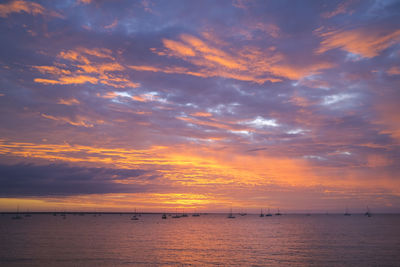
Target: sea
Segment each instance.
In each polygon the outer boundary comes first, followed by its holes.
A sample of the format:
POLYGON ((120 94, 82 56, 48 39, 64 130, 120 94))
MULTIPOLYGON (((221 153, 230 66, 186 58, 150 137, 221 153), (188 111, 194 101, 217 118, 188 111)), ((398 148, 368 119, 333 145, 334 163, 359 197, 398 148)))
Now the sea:
POLYGON ((162 219, 160 214, 141 214, 138 220, 131 220, 132 214, 93 214, 77 215, 67 214, 65 220, 61 215, 37 214, 17 220, 12 220, 13 214, 2 214, 0 218, 0 266, 7 266, 400 266, 400 215, 392 214, 374 214, 371 218, 358 213, 347 217, 342 214, 315 214, 307 215, 301 214, 264 217, 254 214, 228 219, 226 214, 202 214, 198 217, 173 218, 169 215, 166 219, 162 219))

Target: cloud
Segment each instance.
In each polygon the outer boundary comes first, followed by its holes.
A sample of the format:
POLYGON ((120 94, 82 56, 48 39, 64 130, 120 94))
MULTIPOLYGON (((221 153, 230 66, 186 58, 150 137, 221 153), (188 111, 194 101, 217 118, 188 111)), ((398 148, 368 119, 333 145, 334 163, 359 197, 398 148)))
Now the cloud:
POLYGON ((51 74, 50 78, 34 78, 34 82, 48 85, 55 84, 63 85, 74 84, 83 84, 87 83, 96 84, 101 84, 116 88, 125 88, 127 87, 134 88, 139 86, 139 84, 131 81, 123 72, 126 68, 116 61, 115 57, 113 57, 111 50, 104 48, 93 48, 89 49, 84 47, 77 47, 76 49, 61 51, 57 56, 58 61, 55 62, 53 66, 33 66, 33 68, 44 74, 51 74), (61 63, 66 61, 67 65, 63 63, 61 63))
POLYGON ((396 66, 395 66, 391 67, 391 68, 387 70, 387 73, 390 75, 400 75, 400 67, 396 66))
POLYGON ((63 98, 59 99, 58 104, 67 105, 67 106, 76 105, 80 104, 80 103, 77 99, 73 98, 67 99, 61 99, 63 98))
POLYGON ((91 0, 77 0, 76 2, 79 4, 89 4, 93 1, 91 0))
POLYGON ((118 20, 116 19, 110 24, 103 27, 106 29, 111 29, 115 28, 118 24, 118 20))
POLYGON ((21 12, 27 13, 33 15, 47 15, 57 17, 62 17, 61 15, 53 11, 50 11, 46 9, 41 5, 37 3, 24 1, 17 0, 4 4, 0 4, 0 17, 4 18, 9 16, 10 14, 15 13, 23 13, 21 12))
MULTIPOLYGON (((58 117, 50 115, 45 114, 41 114, 42 117, 48 119, 59 122, 69 124, 75 126, 80 126, 88 128, 90 128, 94 126, 94 122, 90 122, 90 120, 84 117, 80 116, 76 116, 76 118, 75 119, 71 119, 67 117, 58 116, 58 117)), ((96 124, 100 124, 105 123, 102 121, 97 121, 96 124)))
POLYGON ((331 11, 325 12, 321 14, 321 17, 326 18, 331 18, 337 15, 342 14, 352 14, 353 12, 353 10, 348 10, 350 5, 354 2, 352 1, 347 0, 340 3, 339 3, 335 9, 331 11))
POLYGON ((247 46, 241 48, 229 47, 218 42, 213 43, 210 39, 204 40, 194 36, 186 34, 182 34, 179 41, 167 39, 163 39, 164 51, 153 50, 154 53, 162 56, 175 57, 190 63, 192 67, 178 67, 172 66, 164 67, 132 65, 130 68, 138 71, 144 71, 185 74, 202 77, 221 77, 244 81, 249 81, 259 84, 263 84, 268 81, 273 83, 280 82, 284 79, 299 79, 307 75, 318 73, 322 70, 332 68, 333 64, 326 62, 319 62, 297 66, 285 63, 286 59, 284 55, 278 52, 272 47, 265 49, 247 46))
POLYGON ((142 192, 147 191, 147 187, 143 185, 140 180, 147 179, 146 171, 138 169, 123 169, 93 168, 72 166, 65 164, 53 164, 45 165, 23 164, 8 165, 0 164, 0 197, 31 196, 63 196, 93 194, 123 193, 142 192))
POLYGON ((84 75, 77 75, 75 76, 62 76, 57 79, 59 80, 46 79, 40 78, 36 78, 35 77, 34 82, 38 83, 47 84, 58 84, 62 85, 73 84, 82 84, 86 83, 97 84, 99 80, 95 77, 88 76, 84 75))
POLYGON ((382 51, 399 42, 400 38, 400 30, 396 30, 389 32, 387 30, 383 30, 371 28, 366 29, 344 30, 337 30, 322 32, 317 31, 317 35, 322 38, 320 46, 316 51, 317 54, 321 54, 333 49, 341 49, 350 53, 356 54, 366 58, 372 58, 378 56, 382 51))
POLYGON ((212 115, 211 113, 205 112, 195 112, 197 113, 192 113, 191 116, 200 117, 211 117, 212 115))

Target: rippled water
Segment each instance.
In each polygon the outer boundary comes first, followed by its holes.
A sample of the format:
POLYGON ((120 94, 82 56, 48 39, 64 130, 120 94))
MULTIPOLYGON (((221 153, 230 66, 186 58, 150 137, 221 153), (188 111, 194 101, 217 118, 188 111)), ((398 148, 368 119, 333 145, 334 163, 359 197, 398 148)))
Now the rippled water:
POLYGON ((131 220, 129 215, 106 214, 96 217, 91 215, 81 216, 68 215, 65 221, 59 216, 37 215, 19 220, 11 220, 12 215, 0 215, 0 264, 6 266, 107 266, 140 265, 144 266, 165 265, 202 265, 305 266, 400 266, 400 215, 375 215, 369 218, 361 215, 346 216, 340 215, 287 215, 261 218, 257 215, 238 216, 234 219, 227 219, 225 214, 212 214, 195 217, 162 220, 161 215, 151 214, 142 215, 138 221, 131 220))

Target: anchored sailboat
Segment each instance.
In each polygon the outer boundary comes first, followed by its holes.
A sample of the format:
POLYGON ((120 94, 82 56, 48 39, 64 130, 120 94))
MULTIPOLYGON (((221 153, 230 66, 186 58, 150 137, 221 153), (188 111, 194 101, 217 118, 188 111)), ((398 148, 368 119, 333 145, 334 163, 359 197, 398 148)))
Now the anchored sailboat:
POLYGON ((367 210, 364 215, 368 217, 371 217, 372 215, 370 211, 368 206, 367 205, 367 210))
POLYGON ((230 219, 234 218, 235 218, 235 217, 232 212, 232 208, 231 206, 230 212, 227 217, 228 218, 232 218, 230 219))
POLYGON ((173 217, 172 215, 172 218, 180 218, 182 216, 179 216, 177 211, 176 209, 176 213, 173 217))
POLYGON ((263 211, 261 207, 261 211, 259 217, 264 217, 263 211))
POLYGON ((14 220, 18 220, 23 218, 19 215, 19 205, 17 208, 17 212, 15 216, 11 218, 14 220))
POLYGON ((131 218, 131 220, 139 220, 138 216, 137 218, 136 207, 135 210, 134 214, 131 218))
POLYGON ((281 216, 282 214, 280 212, 279 207, 277 213, 274 214, 277 216, 281 216))
POLYGON ((268 215, 268 217, 273 215, 270 213, 270 209, 268 207, 268 212, 265 216, 267 217, 268 215))
POLYGON ((348 210, 348 207, 346 207, 346 212, 345 210, 344 216, 351 216, 351 215, 348 210))

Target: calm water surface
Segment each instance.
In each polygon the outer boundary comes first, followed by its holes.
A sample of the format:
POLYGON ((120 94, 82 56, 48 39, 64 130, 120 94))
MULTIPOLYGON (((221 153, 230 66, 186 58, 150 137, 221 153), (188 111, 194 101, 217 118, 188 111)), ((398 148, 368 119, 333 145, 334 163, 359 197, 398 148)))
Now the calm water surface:
POLYGON ((125 266, 186 265, 287 266, 400 266, 400 215, 375 215, 370 218, 360 215, 345 216, 341 215, 287 215, 260 218, 256 215, 238 216, 234 219, 227 219, 225 215, 212 214, 195 217, 162 220, 160 215, 142 215, 138 221, 131 221, 129 215, 106 214, 96 217, 91 215, 81 216, 68 215, 65 220, 58 216, 44 214, 18 220, 11 220, 12 215, 0 215, 0 265, 5 266, 125 266))

